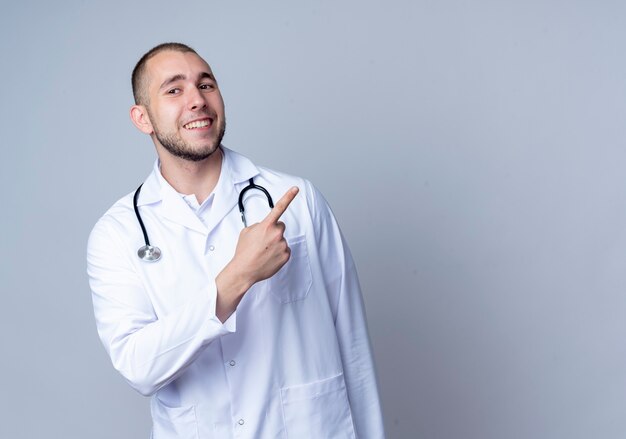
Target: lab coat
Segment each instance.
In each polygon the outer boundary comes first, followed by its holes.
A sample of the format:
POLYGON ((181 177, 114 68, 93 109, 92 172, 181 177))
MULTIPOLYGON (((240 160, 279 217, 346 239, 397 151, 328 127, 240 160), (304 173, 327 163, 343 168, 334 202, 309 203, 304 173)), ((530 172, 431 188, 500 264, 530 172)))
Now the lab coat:
MULTIPOLYGON (((151 263, 140 260, 136 252, 145 242, 133 209, 132 193, 119 200, 95 225, 88 242, 88 269, 98 333, 115 367, 135 390, 151 398, 154 439, 185 438, 315 438, 383 438, 384 432, 362 298, 353 260, 331 211, 321 194, 308 181, 254 165, 249 159, 225 148, 222 169, 208 218, 203 222, 160 174, 158 161, 143 186, 137 203, 152 244, 161 248, 162 260, 151 263), (216 293, 215 278, 233 256, 240 231, 243 226, 237 204, 238 195, 251 177, 277 200, 292 186, 299 186, 300 192, 280 219, 286 224, 285 237, 292 252, 288 263, 270 279, 255 284, 247 291, 234 313, 224 324, 215 316, 216 293)), ((245 207, 248 224, 262 220, 269 211, 266 198, 258 191, 251 191, 245 207)))

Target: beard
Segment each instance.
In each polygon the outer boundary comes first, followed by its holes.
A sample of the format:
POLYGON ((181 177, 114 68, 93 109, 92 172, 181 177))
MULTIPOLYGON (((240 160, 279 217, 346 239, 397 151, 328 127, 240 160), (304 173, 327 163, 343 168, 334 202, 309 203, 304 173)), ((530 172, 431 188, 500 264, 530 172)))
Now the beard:
POLYGON ((225 122, 224 120, 216 127, 218 131, 217 136, 214 141, 210 144, 197 149, 194 148, 186 142, 177 134, 162 133, 154 124, 153 126, 154 132, 157 139, 164 148, 171 154, 176 157, 189 161, 198 162, 204 160, 213 154, 217 150, 220 145, 225 133, 225 122))

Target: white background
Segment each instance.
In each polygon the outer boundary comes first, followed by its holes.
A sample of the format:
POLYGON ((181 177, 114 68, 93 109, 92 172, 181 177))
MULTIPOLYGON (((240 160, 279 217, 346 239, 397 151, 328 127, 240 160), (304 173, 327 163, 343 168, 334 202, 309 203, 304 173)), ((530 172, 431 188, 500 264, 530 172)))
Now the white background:
POLYGON ((228 122, 225 144, 263 165, 311 179, 327 196, 351 245, 361 276, 389 438, 479 439, 626 438, 626 49, 626 3, 619 1, 433 1, 161 1, 94 2, 73 0, 5 2, 0 13, 0 126, 2 203, 0 209, 0 343, 1 349, 0 436, 4 438, 148 438, 150 426, 148 401, 133 392, 113 369, 96 335, 85 268, 85 241, 94 222, 116 200, 135 188, 150 172, 155 153, 149 139, 135 130, 129 120, 131 70, 142 53, 165 40, 189 43, 214 66, 226 102, 228 122))

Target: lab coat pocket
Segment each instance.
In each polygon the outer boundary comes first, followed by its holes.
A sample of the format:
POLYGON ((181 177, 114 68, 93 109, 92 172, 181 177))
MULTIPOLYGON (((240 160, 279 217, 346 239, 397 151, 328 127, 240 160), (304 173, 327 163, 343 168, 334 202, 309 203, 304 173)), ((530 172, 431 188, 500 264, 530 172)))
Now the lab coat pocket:
POLYGON ((162 401, 153 399, 152 408, 153 426, 152 439, 168 439, 173 438, 198 439, 199 435, 196 417, 195 406, 172 407, 165 405, 162 401))
POLYGON ((286 438, 308 439, 352 439, 356 438, 343 374, 326 379, 303 385, 288 387, 281 389, 281 397, 286 434, 286 438))
POLYGON ((303 235, 287 239, 287 243, 291 251, 290 259, 274 276, 270 278, 267 284, 271 294, 273 296, 282 303, 287 303, 305 299, 312 285, 312 275, 310 265, 306 240, 306 236, 303 235))

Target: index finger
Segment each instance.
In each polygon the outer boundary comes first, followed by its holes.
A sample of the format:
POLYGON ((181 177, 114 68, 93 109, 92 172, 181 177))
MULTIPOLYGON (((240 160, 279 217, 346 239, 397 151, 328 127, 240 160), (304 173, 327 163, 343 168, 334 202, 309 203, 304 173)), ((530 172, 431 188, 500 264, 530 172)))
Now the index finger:
POLYGON ((276 223, 282 215, 286 210, 299 191, 299 187, 293 187, 289 189, 275 205, 274 207, 266 217, 264 221, 272 223, 276 223))

